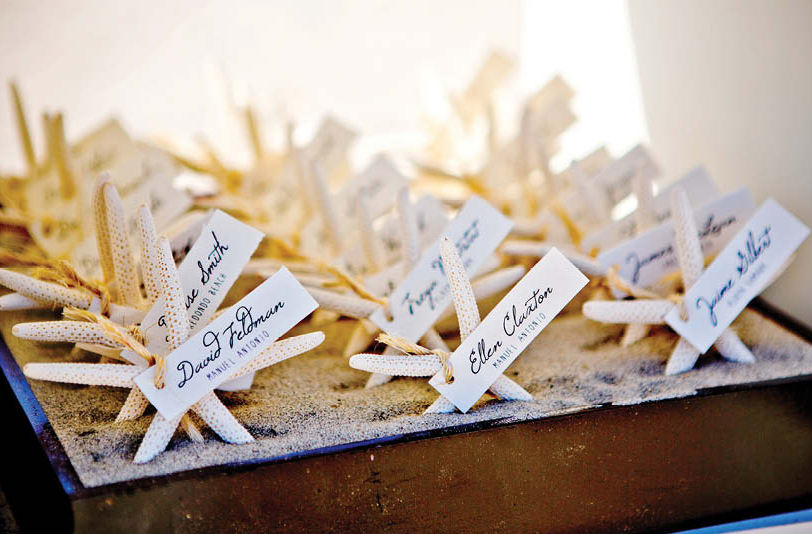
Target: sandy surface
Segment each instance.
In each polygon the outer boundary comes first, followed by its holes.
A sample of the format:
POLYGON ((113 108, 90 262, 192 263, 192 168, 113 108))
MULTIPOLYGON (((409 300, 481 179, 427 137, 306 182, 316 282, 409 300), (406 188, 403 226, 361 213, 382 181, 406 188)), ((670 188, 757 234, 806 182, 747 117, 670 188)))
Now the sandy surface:
MULTIPOLYGON (((351 369, 339 354, 354 322, 345 320, 326 326, 327 342, 317 349, 259 372, 252 391, 217 394, 257 441, 243 445, 228 445, 206 428, 204 444, 193 444, 178 430, 164 453, 146 465, 136 465, 131 460, 155 412, 151 409, 138 420, 118 424, 113 422, 128 392, 124 389, 31 381, 32 389, 41 403, 83 484, 91 486, 252 459, 265 458, 327 446, 499 418, 505 423, 550 416, 604 404, 629 404, 693 395, 699 388, 746 383, 812 373, 812 346, 753 311, 746 311, 733 326, 753 350, 758 362, 751 366, 724 362, 713 350, 701 358, 695 370, 675 377, 663 376, 665 362, 677 338, 668 328, 659 328, 628 349, 619 345, 623 327, 592 322, 577 313, 556 318, 506 372, 537 398, 531 402, 502 402, 486 395, 468 414, 420 415, 438 396, 425 379, 400 378, 370 391, 363 388, 368 374, 351 369)), ((0 314, 0 331, 21 364, 32 361, 96 361, 93 356, 61 344, 32 343, 13 338, 9 332, 14 321, 53 319, 53 314, 45 312, 24 312, 13 315, 0 314)), ((303 323, 290 333, 297 334, 313 329, 303 323)))

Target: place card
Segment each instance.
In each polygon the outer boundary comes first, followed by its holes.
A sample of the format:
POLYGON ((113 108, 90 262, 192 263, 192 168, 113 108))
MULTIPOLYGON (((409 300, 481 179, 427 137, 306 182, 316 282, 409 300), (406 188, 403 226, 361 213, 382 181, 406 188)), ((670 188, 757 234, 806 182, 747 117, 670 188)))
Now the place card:
MULTIPOLYGON (((697 167, 663 189, 653 198, 652 210, 657 223, 661 223, 670 218, 671 214, 671 192, 678 187, 685 191, 691 205, 703 205, 719 196, 719 192, 710 176, 703 167, 697 167)), ((585 236, 580 243, 580 247, 583 251, 588 253, 597 247, 601 250, 606 250, 611 246, 624 240, 632 238, 637 234, 636 212, 632 212, 620 219, 606 224, 585 236)))
MULTIPOLYGON (((407 184, 407 180, 392 164, 385 156, 378 156, 368 168, 360 174, 350 179, 330 198, 341 223, 342 242, 346 244, 353 243, 360 243, 361 221, 358 211, 358 196, 362 195, 369 211, 371 221, 391 209, 398 191, 407 184)), ((321 257, 325 251, 324 243, 329 240, 328 231, 321 217, 312 217, 305 225, 300 234, 300 249, 308 255, 315 257, 321 257)))
MULTIPOLYGON (((370 316, 370 320, 385 332, 402 337, 414 342, 418 341, 440 316, 452 300, 450 286, 443 270, 438 238, 423 254, 415 267, 395 289, 389 297, 391 320, 387 319, 384 309, 380 309, 370 316)), ((473 195, 443 232, 455 245, 467 272, 472 275, 495 250, 511 229, 512 222, 480 197, 473 195)))
MULTIPOLYGON (((607 251, 598 255, 597 260, 604 268, 618 266, 618 273, 621 277, 638 286, 647 287, 679 269, 676 252, 676 241, 673 221, 668 221, 637 237, 626 241, 607 251)), ((706 257, 718 253, 756 208, 751 195, 745 187, 735 191, 694 211, 703 253, 706 257)))
POLYGON ((327 116, 322 122, 317 132, 311 141, 303 150, 309 163, 317 160, 328 177, 338 167, 345 158, 347 152, 357 136, 356 132, 332 117, 327 116))
POLYGON ((201 398, 216 388, 242 367, 273 344, 277 339, 318 307, 317 303, 286 268, 282 266, 280 270, 212 322, 192 336, 166 358, 165 386, 159 390, 154 385, 155 366, 150 367, 134 379, 137 386, 164 418, 170 420, 180 415, 201 398))
POLYGON ((749 302, 759 294, 809 234, 809 228, 774 200, 769 198, 744 225, 686 293, 684 299, 688 312, 688 321, 682 321, 677 305, 665 317, 666 322, 701 353, 705 353, 721 334, 741 312, 749 302))
MULTIPOLYGON (((422 195, 414 204, 419 240, 422 247, 428 246, 438 237, 448 223, 448 215, 445 206, 435 197, 431 195, 422 195)), ((398 213, 393 213, 383 219, 383 223, 378 233, 383 243, 384 263, 391 264, 399 259, 402 247, 398 213)), ((351 245, 346 253, 341 257, 341 263, 347 271, 354 275, 364 275, 367 271, 367 264, 361 243, 356 243, 351 245)), ((365 280, 379 288, 388 287, 387 291, 394 289, 394 284, 389 288, 389 276, 385 276, 381 279, 365 280)), ((403 271, 401 265, 395 284, 402 279, 403 271)), ((373 287, 369 287, 373 292, 377 291, 373 287)))
POLYGON ((561 252, 553 248, 519 281, 451 355, 449 362, 453 369, 453 381, 447 384, 444 371, 439 371, 428 383, 464 413, 468 411, 494 382, 578 292, 587 284, 588 280, 561 252))
MULTIPOLYGON (((192 335, 203 328, 215 314, 230 288, 237 279, 263 237, 263 233, 219 210, 215 210, 210 217, 195 243, 190 249, 177 270, 184 294, 192 335)), ((147 340, 146 348, 152 352, 162 355, 167 353, 169 348, 165 318, 165 303, 163 297, 155 302, 141 323, 141 328, 147 340)))
POLYGON ((608 197, 609 205, 613 206, 632 193, 632 180, 640 168, 646 179, 653 180, 659 175, 660 171, 647 149, 642 145, 637 145, 623 156, 610 164, 594 177, 594 183, 603 189, 608 197))

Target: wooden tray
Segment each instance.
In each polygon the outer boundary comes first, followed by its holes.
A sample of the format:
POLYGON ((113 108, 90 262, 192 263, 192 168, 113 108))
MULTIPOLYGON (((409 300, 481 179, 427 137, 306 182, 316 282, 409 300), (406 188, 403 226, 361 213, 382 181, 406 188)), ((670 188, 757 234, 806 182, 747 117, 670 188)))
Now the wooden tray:
MULTIPOLYGON (((0 347, 0 396, 10 434, 4 439, 6 455, 0 481, 23 532, 411 532, 665 532, 812 506, 812 376, 749 385, 705 390, 693 397, 625 407, 607 406, 575 414, 513 424, 492 421, 382 439, 96 487, 84 488, 14 358, 3 343, 0 347)), ((810 330, 759 300, 751 306, 811 342, 810 330)))

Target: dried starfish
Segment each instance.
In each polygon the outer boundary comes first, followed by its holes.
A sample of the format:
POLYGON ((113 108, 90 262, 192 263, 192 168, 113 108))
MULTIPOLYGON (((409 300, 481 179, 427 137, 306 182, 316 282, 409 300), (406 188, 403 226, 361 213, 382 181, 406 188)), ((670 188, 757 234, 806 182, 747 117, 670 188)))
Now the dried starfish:
MULTIPOLYGON (((684 287, 687 291, 698 279, 704 270, 704 259, 692 210, 686 194, 682 189, 676 189, 672 194, 672 216, 676 232, 677 255, 684 287)), ((584 304, 583 309, 584 315, 594 320, 609 323, 644 324, 665 324, 664 317, 675 305, 672 300, 658 299, 655 294, 651 300, 613 301, 591 301, 584 304)), ((732 329, 727 328, 713 345, 723 357, 731 361, 743 363, 751 363, 755 361, 754 356, 732 329)), ((667 375, 677 374, 693 368, 700 354, 686 339, 680 337, 668 360, 665 371, 667 375)), ((645 295, 645 290, 640 290, 628 283, 629 288, 641 295, 645 295)))
MULTIPOLYGON (((635 211, 636 235, 640 235, 653 226, 656 222, 656 214, 653 207, 654 203, 652 185, 651 181, 643 171, 642 166, 638 166, 638 168, 633 179, 632 185, 637 201, 637 207, 635 211)), ((626 326, 621 342, 622 347, 629 346, 635 342, 646 337, 650 329, 649 325, 638 323, 631 323, 626 326)))
POLYGON ((21 264, 47 265, 51 272, 40 278, 0 268, 0 283, 16 292, 0 297, 0 310, 17 309, 52 308, 71 306, 83 309, 90 309, 97 306, 106 310, 113 319, 122 324, 136 322, 143 316, 145 303, 140 293, 139 280, 130 249, 129 240, 125 232, 126 225, 123 207, 117 191, 106 175, 102 175, 96 183, 93 195, 94 215, 99 256, 104 278, 102 284, 85 281, 65 262, 37 262, 22 258, 18 259, 21 264), (54 283, 46 279, 55 279, 60 283, 54 283))
MULTIPOLYGON (((447 361, 447 356, 436 350, 430 350, 417 346, 420 350, 420 354, 357 354, 351 357, 349 362, 351 367, 369 372, 401 376, 414 376, 431 377, 445 368, 443 361, 447 361)), ((460 326, 461 339, 465 339, 476 327, 481 320, 471 284, 461 260, 452 242, 445 235, 440 242, 440 250, 445 272, 448 278, 460 326)), ((506 376, 502 375, 488 388, 492 393, 503 400, 532 400, 532 395, 506 376)), ((447 399, 441 395, 424 413, 452 413, 457 408, 447 399)))
MULTIPOLYGON (((144 370, 144 366, 114 364, 63 363, 30 363, 23 368, 29 378, 89 385, 101 385, 132 388, 124 408, 120 413, 116 421, 136 418, 142 414, 148 402, 134 383, 133 378, 144 370)), ((183 294, 172 257, 168 240, 161 238, 158 245, 158 258, 163 266, 159 279, 165 296, 167 311, 166 316, 171 350, 178 348, 189 336, 189 322, 183 301, 183 294)), ((225 440, 232 443, 244 443, 254 440, 212 392, 191 407, 213 430, 225 440)), ((231 377, 236 378, 269 366, 311 349, 323 341, 324 333, 317 332, 278 341, 261 353, 231 377)), ((135 463, 147 462, 163 451, 177 426, 182 423, 182 415, 168 422, 157 412, 135 456, 135 463)), ((136 340, 122 332, 120 327, 111 322, 99 317, 108 329, 118 329, 119 335, 114 337, 117 344, 124 343, 139 354, 146 354, 146 349, 136 340)), ((185 428, 193 439, 203 439, 189 423, 185 421, 185 428)))
MULTIPOLYGON (((339 294, 323 289, 307 289, 323 309, 338 312, 361 320, 352 333, 344 354, 349 355, 370 345, 378 333, 378 328, 364 320, 380 308, 380 302, 345 294, 339 294)), ((420 258, 421 250, 415 209, 409 197, 408 188, 404 187, 399 191, 397 198, 397 206, 399 229, 401 235, 403 276, 408 275, 420 258)), ((474 282, 477 298, 486 298, 496 294, 513 285, 524 273, 523 267, 513 267, 494 271, 474 282)), ((433 328, 426 332, 421 341, 431 349, 447 350, 447 347, 439 334, 433 328)), ((372 387, 383 384, 392 379, 390 375, 375 373, 368 380, 366 387, 372 387)), ((369 239, 378 238, 374 234, 370 234, 369 239)), ((367 228, 367 232, 374 232, 373 228, 367 228)))

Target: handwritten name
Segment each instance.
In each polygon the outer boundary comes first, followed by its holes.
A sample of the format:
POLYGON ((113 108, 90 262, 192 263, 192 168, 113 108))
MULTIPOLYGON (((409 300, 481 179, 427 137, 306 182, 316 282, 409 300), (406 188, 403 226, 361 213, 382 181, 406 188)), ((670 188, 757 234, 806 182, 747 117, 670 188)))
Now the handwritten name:
MULTIPOLYGON (((195 363, 185 360, 179 362, 176 369, 182 373, 182 378, 177 387, 182 388, 199 373, 203 371, 211 364, 215 363, 222 355, 222 350, 220 336, 222 335, 228 339, 228 348, 234 350, 235 342, 246 340, 259 329, 261 325, 284 307, 284 301, 279 301, 257 317, 253 316, 251 307, 239 306, 234 313, 234 319, 220 332, 212 330, 207 331, 203 334, 202 341, 204 347, 209 347, 209 354, 202 359, 195 363)), ((246 355, 252 348, 250 344, 235 352, 232 350, 233 354, 241 357, 246 355)), ((263 331, 262 337, 268 337, 268 333, 263 331)), ((253 346, 258 346, 258 340, 253 346)))
POLYGON ((700 310, 704 308, 708 313, 709 320, 714 328, 718 323, 718 319, 716 313, 717 306, 722 302, 726 295, 730 293, 737 281, 747 274, 751 267, 771 244, 771 238, 770 236, 771 226, 767 226, 763 230, 757 237, 750 231, 745 242, 744 249, 737 251, 737 256, 739 263, 736 267, 736 273, 735 277, 728 278, 716 291, 710 298, 703 296, 698 297, 695 303, 696 309, 700 310))

